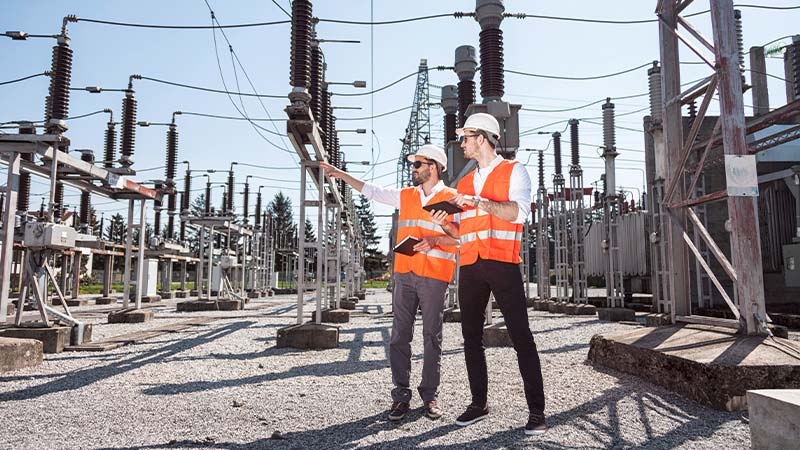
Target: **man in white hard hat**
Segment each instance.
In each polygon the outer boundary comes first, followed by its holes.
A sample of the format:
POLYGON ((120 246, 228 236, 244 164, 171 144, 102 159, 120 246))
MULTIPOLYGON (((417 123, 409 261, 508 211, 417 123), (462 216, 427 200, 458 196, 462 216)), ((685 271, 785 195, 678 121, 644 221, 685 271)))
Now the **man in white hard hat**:
POLYGON ((477 168, 460 180, 457 188, 459 193, 453 201, 466 209, 451 222, 442 214, 433 215, 433 219, 451 236, 460 239, 459 301, 465 357, 472 400, 466 411, 455 420, 458 425, 466 426, 485 418, 489 412, 487 401, 488 379, 486 361, 482 339, 486 308, 491 292, 499 305, 516 353, 529 411, 525 432, 530 435, 543 434, 547 429, 544 412, 545 401, 540 361, 528 320, 527 305, 519 264, 523 223, 530 212, 531 182, 525 167, 516 161, 505 160, 494 151, 500 139, 500 128, 497 120, 487 113, 474 113, 467 118, 462 128, 456 130, 464 156, 477 162, 477 168))
POLYGON ((418 392, 422 398, 426 417, 437 419, 443 414, 438 401, 442 347, 443 312, 447 287, 455 272, 458 241, 445 234, 431 219, 431 214, 422 206, 452 199, 457 191, 445 186, 440 177, 447 167, 447 158, 443 149, 431 144, 425 144, 413 155, 408 156, 414 186, 401 189, 384 188, 361 180, 326 163, 319 163, 330 177, 341 179, 370 199, 399 208, 397 243, 413 238, 420 240, 413 247, 413 254, 395 253, 393 273, 393 322, 389 350, 389 356, 394 388, 391 392, 393 401, 387 418, 395 422, 403 419, 409 410, 413 394, 410 388, 411 348, 415 317, 418 309, 422 311, 424 349, 424 362, 418 392))

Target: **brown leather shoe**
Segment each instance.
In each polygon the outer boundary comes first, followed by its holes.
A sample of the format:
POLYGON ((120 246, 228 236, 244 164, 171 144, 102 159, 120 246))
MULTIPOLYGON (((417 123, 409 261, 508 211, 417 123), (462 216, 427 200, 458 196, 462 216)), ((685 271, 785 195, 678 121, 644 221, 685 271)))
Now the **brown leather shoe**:
POLYGON ((425 414, 427 418, 434 419, 439 419, 443 413, 436 400, 432 400, 424 403, 425 414))

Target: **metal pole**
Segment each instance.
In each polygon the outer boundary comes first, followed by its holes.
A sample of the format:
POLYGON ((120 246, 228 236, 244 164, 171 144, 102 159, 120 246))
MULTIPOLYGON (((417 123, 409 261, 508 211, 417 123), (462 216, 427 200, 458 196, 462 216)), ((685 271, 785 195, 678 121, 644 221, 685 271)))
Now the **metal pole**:
POLYGON ((138 255, 136 275, 136 286, 135 309, 141 309, 142 288, 144 265, 145 234, 146 206, 146 202, 143 198, 140 202, 139 232, 140 231, 138 242, 138 255))
POLYGON ((128 230, 126 235, 125 248, 124 274, 123 277, 123 308, 129 308, 130 300, 130 291, 131 273, 132 257, 133 235, 134 204, 134 200, 130 198, 128 206, 128 230))
MULTIPOLYGON (((13 244, 14 228, 16 216, 16 209, 20 178, 20 165, 21 157, 20 153, 14 152, 8 154, 8 167, 7 182, 5 192, 5 201, 2 228, 2 259, 0 262, 0 323, 5 323, 8 309, 13 255, 13 244)), ((18 305, 21 310, 22 308, 21 301, 18 305)))
MULTIPOLYGON (((743 330, 749 334, 766 333, 763 275, 759 228, 758 203, 758 196, 729 196, 727 200, 731 229, 730 237, 733 263, 737 273, 735 284, 741 315, 744 319, 743 330)), ((748 154, 745 138, 746 130, 744 119, 742 91, 742 82, 737 63, 737 47, 732 0, 711 0, 711 15, 719 81, 720 117, 722 124, 722 138, 726 159, 732 155, 751 159, 752 169, 755 177, 755 156, 743 156, 748 154)))

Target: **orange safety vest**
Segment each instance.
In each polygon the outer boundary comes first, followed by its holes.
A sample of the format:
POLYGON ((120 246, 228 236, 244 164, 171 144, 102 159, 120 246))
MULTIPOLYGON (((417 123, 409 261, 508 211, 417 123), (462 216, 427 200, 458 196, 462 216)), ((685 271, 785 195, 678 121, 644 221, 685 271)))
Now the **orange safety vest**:
MULTIPOLYGON (((438 246, 426 252, 418 252, 411 256, 395 252, 394 271, 398 273, 407 273, 412 272, 420 276, 444 281, 448 283, 452 280, 456 265, 456 257, 458 249, 456 246, 438 246)), ((400 197, 400 205, 398 221, 397 242, 400 242, 408 236, 413 236, 418 238, 432 236, 446 236, 440 226, 431 221, 429 212, 423 209, 419 192, 416 187, 408 187, 401 190, 400 197)), ((456 193, 450 189, 444 189, 435 194, 428 203, 450 200, 456 193)))
MULTIPOLYGON (((469 208, 460 214, 460 262, 462 266, 471 265, 479 258, 517 264, 521 262, 520 254, 523 225, 506 221, 477 208, 469 208)), ((499 202, 507 202, 512 171, 516 163, 504 160, 494 168, 485 181, 479 197, 499 202)), ((473 182, 475 169, 460 180, 457 187, 459 193, 467 195, 475 195, 473 182)))

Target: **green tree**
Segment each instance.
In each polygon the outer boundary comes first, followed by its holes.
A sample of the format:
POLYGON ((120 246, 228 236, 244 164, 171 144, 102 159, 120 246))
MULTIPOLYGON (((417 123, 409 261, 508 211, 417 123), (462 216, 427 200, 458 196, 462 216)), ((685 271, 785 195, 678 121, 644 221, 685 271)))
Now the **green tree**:
POLYGON ((359 221, 361 227, 364 244, 364 261, 365 269, 368 278, 373 278, 382 274, 386 271, 388 265, 386 255, 378 250, 378 245, 380 241, 380 236, 376 233, 378 231, 371 203, 365 196, 361 195, 355 205, 359 221))
POLYGON ((112 216, 109 224, 106 230, 106 235, 110 241, 120 244, 124 243, 125 233, 127 227, 125 221, 121 213, 117 213, 112 216))
POLYGON ((293 269, 288 265, 295 263, 291 258, 295 255, 298 249, 296 239, 298 227, 294 221, 291 200, 280 191, 279 191, 268 205, 267 209, 267 213, 273 225, 273 241, 276 249, 275 270, 281 271, 286 268, 293 269))

